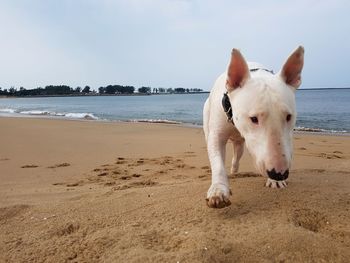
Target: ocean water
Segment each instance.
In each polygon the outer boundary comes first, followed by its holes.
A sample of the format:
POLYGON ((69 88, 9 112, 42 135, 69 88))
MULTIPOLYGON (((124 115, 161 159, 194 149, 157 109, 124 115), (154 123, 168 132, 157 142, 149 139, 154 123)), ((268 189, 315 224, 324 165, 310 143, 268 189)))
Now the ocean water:
MULTIPOLYGON (((75 97, 45 97, 23 98, 4 98, 0 99, 0 116, 39 116, 53 118, 84 119, 95 120, 122 121, 135 121, 158 122, 181 123, 198 125, 202 125, 202 109, 205 101, 209 94, 204 93, 200 94, 189 94, 184 95, 180 94, 164 95, 138 96, 97 96, 75 97)), ((298 115, 297 120, 297 130, 305 130, 325 132, 350 133, 350 89, 326 89, 324 90, 298 90, 296 94, 297 108, 298 115)))

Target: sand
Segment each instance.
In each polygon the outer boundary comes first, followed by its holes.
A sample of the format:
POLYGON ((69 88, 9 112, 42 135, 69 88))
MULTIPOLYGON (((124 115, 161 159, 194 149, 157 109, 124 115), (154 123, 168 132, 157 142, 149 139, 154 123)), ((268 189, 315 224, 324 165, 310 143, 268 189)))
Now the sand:
MULTIPOLYGON (((255 173, 249 154, 245 152, 241 165, 241 172, 229 180, 232 189, 231 206, 223 209, 211 209, 206 206, 205 195, 210 183, 210 171, 202 129, 172 125, 125 123, 113 123, 25 118, 0 118, 0 262, 267 262, 348 262, 350 257, 350 137, 296 134, 294 161, 287 189, 270 189, 264 187, 265 179, 255 173)), ((228 161, 231 155, 231 148, 228 144, 228 161)))

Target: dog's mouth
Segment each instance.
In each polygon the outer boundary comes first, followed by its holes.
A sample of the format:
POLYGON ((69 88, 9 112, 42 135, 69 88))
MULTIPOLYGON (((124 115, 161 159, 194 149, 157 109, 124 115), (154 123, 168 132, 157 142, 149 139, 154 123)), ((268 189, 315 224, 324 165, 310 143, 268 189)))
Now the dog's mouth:
POLYGON ((289 169, 287 169, 284 173, 278 172, 273 168, 273 169, 269 171, 270 170, 266 170, 266 172, 269 178, 274 180, 277 181, 283 181, 287 179, 289 175, 289 169))

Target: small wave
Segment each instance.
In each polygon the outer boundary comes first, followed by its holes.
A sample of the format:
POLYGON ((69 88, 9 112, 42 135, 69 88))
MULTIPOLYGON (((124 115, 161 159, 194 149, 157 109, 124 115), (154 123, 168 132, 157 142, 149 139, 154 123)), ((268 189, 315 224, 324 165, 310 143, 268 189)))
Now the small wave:
POLYGON ((181 124, 182 122, 175 121, 163 119, 131 119, 133 120, 128 120, 128 122, 132 122, 149 123, 157 123, 174 124, 181 124))
POLYGON ((68 113, 64 115, 64 117, 76 119, 80 119, 93 120, 98 120, 98 118, 92 114, 90 113, 68 113))
POLYGON ((295 131, 310 132, 327 133, 346 133, 349 131, 343 130, 330 130, 318 128, 301 127, 295 127, 294 129, 295 131))
POLYGON ((22 111, 18 112, 19 114, 32 115, 53 115, 48 111, 32 110, 28 111, 22 111))
POLYGON ((39 116, 59 117, 73 119, 97 120, 100 119, 91 113, 74 113, 68 112, 70 113, 55 112, 43 110, 25 110, 21 111, 8 108, 3 108, 5 109, 0 109, 0 113, 9 114, 16 116, 20 115, 39 116))
POLYGON ((9 114, 13 113, 16 113, 16 110, 8 108, 2 108, 4 109, 0 109, 0 113, 11 113, 9 114))

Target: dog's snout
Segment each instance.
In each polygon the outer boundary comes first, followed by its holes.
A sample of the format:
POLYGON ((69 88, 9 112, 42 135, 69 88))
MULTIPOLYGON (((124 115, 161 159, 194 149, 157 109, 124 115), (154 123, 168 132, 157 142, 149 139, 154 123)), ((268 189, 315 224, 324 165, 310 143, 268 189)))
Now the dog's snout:
POLYGON ((273 169, 269 171, 268 169, 267 171, 267 175, 268 173, 269 178, 277 181, 282 181, 287 179, 289 175, 289 169, 287 169, 284 173, 278 172, 273 168, 273 169))

